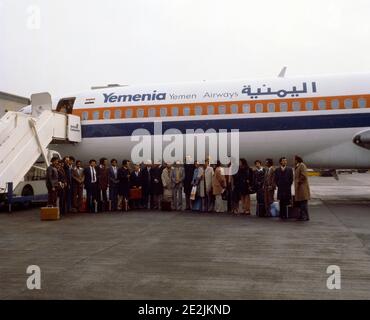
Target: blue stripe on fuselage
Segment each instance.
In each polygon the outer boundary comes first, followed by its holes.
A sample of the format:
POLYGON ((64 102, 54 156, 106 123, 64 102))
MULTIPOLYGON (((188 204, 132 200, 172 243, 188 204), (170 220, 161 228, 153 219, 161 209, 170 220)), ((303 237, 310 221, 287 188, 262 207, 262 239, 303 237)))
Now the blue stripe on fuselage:
MULTIPOLYGON (((223 129, 229 130, 233 129, 237 129, 241 132, 272 131, 290 130, 325 129, 347 128, 358 127, 370 127, 370 113, 354 113, 356 114, 314 115, 277 117, 251 118, 215 119, 178 121, 162 121, 162 128, 164 133, 168 129, 177 129, 184 133, 189 129, 214 129, 217 131, 223 129)), ((121 123, 110 123, 82 125, 82 137, 87 138, 108 137, 131 136, 133 131, 140 128, 148 130, 152 135, 154 131, 154 122, 143 122, 127 123, 123 122, 121 123)))

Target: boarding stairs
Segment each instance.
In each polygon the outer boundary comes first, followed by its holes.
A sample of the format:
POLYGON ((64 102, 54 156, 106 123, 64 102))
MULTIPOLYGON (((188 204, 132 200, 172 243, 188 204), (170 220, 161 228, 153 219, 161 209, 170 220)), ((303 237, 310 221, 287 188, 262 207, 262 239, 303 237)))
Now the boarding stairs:
POLYGON ((49 165, 48 146, 51 142, 64 143, 76 143, 81 142, 81 129, 80 118, 74 115, 57 112, 52 110, 51 96, 47 93, 40 93, 31 96, 32 106, 32 114, 27 114, 20 112, 7 112, 0 120, 0 194, 7 191, 7 183, 12 182, 14 188, 18 185, 40 156, 44 158, 46 165, 49 165))

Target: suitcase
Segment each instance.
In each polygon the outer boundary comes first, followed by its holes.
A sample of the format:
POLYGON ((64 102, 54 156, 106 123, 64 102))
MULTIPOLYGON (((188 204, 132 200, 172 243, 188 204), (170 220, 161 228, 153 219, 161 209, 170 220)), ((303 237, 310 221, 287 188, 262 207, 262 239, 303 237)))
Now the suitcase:
POLYGON ((50 221, 59 220, 60 218, 59 208, 57 207, 42 207, 40 211, 40 215, 41 221, 50 221))
POLYGON ((299 207, 290 205, 289 207, 288 205, 288 219, 298 219, 300 216, 300 209, 299 207))
POLYGON ((129 199, 132 200, 138 200, 142 198, 142 190, 137 188, 133 188, 131 189, 130 190, 129 195, 129 199))
POLYGON ((161 201, 161 210, 164 211, 170 211, 172 210, 171 203, 172 202, 166 201, 161 201))

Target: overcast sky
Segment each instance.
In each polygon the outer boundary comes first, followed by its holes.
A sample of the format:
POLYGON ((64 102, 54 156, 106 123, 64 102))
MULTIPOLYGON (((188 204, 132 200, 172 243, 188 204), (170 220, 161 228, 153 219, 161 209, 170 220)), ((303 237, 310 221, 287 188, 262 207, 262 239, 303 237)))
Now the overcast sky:
POLYGON ((88 89, 93 85, 104 85, 110 83, 130 84, 192 81, 197 80, 224 80, 276 76, 284 65, 288 66, 287 75, 301 75, 352 72, 370 72, 370 0, 364 0, 211 0, 75 0, 0 0, 0 91, 28 96, 35 92, 48 91, 55 96, 70 94, 88 89))

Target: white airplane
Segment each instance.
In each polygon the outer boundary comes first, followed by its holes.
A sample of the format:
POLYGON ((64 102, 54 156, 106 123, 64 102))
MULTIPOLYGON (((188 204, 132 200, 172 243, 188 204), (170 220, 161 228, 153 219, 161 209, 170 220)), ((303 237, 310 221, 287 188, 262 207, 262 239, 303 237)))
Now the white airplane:
MULTIPOLYGON (((81 116, 82 142, 75 144, 59 144, 50 146, 64 155, 72 155, 86 163, 91 159, 107 158, 130 159, 132 150, 138 142, 132 141, 132 133, 138 128, 144 129, 153 135, 155 123, 161 123, 163 132, 171 128, 184 133, 189 129, 213 129, 217 132, 223 129, 239 129, 239 156, 247 159, 251 164, 257 159, 273 158, 276 162, 281 156, 285 156, 292 161, 295 154, 301 155, 310 168, 370 168, 370 74, 351 74, 349 75, 326 75, 295 77, 279 77, 271 79, 184 83, 180 84, 159 84, 140 86, 113 86, 84 92, 59 99, 52 108, 58 111, 70 113, 81 116)), ((151 158, 155 161, 154 152, 158 147, 158 142, 151 138, 151 158)), ((184 150, 184 156, 190 150, 184 150)))

